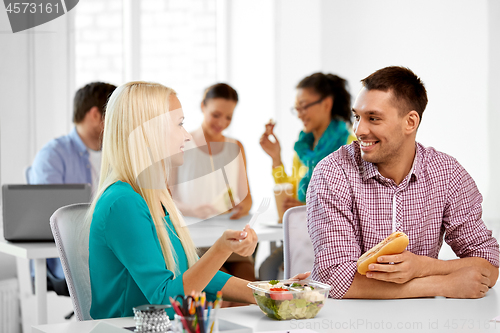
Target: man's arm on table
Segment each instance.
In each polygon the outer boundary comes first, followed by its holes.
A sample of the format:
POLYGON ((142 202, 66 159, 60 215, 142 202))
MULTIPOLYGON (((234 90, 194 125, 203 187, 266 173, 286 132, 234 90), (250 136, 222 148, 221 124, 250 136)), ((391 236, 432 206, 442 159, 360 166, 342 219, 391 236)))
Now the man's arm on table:
POLYGON ((489 288, 490 280, 487 276, 490 274, 488 269, 480 267, 472 266, 462 268, 448 275, 433 275, 420 278, 416 278, 402 284, 377 280, 364 276, 356 272, 352 283, 349 289, 342 298, 387 299, 425 297, 443 296, 453 298, 480 298, 485 296, 489 288))
POLYGON ((386 255, 378 258, 378 262, 369 266, 368 278, 371 278, 383 281, 397 283, 405 283, 415 278, 420 278, 437 275, 448 275, 461 269, 468 267, 475 267, 480 270, 487 270, 487 275, 490 281, 488 287, 493 287, 497 281, 499 269, 493 265, 486 259, 479 257, 469 257, 451 260, 444 260, 436 259, 425 256, 416 255, 408 251, 404 251, 403 253, 394 255, 386 255))
POLYGON ((385 264, 371 264, 370 268, 378 271, 370 271, 364 276, 356 272, 352 284, 343 298, 402 298, 423 297, 442 296, 456 298, 479 298, 484 296, 490 287, 494 285, 498 277, 498 268, 493 265, 483 258, 473 257, 446 261, 412 254, 406 251, 399 255, 392 255, 380 257, 385 264), (401 275, 415 273, 414 277, 402 280, 401 275), (406 257, 414 258, 413 260, 399 261, 406 257), (407 270, 397 266, 408 265, 407 270), (387 263, 395 260, 393 265, 387 263))

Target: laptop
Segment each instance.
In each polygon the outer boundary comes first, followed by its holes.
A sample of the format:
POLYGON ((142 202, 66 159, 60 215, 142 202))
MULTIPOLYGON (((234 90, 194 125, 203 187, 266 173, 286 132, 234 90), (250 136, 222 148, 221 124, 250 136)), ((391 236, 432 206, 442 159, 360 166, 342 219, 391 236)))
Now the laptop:
POLYGON ((2 186, 3 227, 4 231, 4 238, 9 241, 17 242, 36 241, 54 241, 50 226, 50 217, 58 208, 72 204, 79 203, 86 203, 90 202, 91 196, 91 188, 90 184, 65 184, 43 185, 9 185, 7 184, 2 186))

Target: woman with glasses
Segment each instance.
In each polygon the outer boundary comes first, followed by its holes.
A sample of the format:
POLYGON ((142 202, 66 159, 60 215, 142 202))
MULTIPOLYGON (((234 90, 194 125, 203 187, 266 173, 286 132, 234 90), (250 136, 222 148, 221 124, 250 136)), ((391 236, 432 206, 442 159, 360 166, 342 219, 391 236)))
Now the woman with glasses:
MULTIPOLYGON (((353 141, 355 137, 350 134, 351 120, 351 99, 347 87, 347 81, 334 74, 315 73, 300 81, 297 87, 297 91, 295 105, 292 109, 292 113, 302 121, 304 126, 294 146, 295 154, 293 159, 292 174, 288 175, 285 171, 281 158, 281 149, 279 141, 273 131, 275 123, 268 123, 264 134, 260 137, 260 144, 263 149, 272 159, 273 168, 272 173, 276 184, 283 183, 291 183, 294 187, 294 198, 288 198, 283 204, 283 210, 306 204, 306 193, 314 168, 318 162, 342 146, 353 141), (269 138, 271 135, 274 139, 272 142, 269 138)), ((261 280, 269 280, 277 277, 279 267, 283 261, 283 253, 282 248, 278 248, 262 265, 259 271, 261 280)))

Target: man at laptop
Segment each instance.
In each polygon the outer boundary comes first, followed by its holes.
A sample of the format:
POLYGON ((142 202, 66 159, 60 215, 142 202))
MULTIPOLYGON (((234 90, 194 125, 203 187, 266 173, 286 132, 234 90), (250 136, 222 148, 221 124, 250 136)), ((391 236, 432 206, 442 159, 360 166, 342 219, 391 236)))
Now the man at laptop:
MULTIPOLYGON (((116 86, 101 82, 92 82, 79 89, 76 93, 74 99, 73 121, 75 126, 69 134, 55 139, 47 143, 37 154, 32 165, 27 174, 28 184, 67 184, 88 183, 92 185, 92 193, 98 187, 101 159, 101 146, 105 112, 105 105, 111 93, 115 90, 116 86)), ((47 259, 48 290, 54 290, 59 295, 69 295, 68 289, 59 258, 53 259, 47 259)))

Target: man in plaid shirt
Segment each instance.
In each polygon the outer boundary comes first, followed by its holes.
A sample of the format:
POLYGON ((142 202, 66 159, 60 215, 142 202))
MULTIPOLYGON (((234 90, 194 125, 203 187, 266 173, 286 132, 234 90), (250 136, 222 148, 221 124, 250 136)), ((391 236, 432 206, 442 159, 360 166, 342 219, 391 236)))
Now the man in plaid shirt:
POLYGON ((481 196, 473 179, 453 157, 424 146, 415 141, 417 130, 427 103, 426 89, 420 79, 409 69, 401 67, 386 67, 362 80, 363 86, 353 107, 355 133, 358 140, 329 155, 316 166, 307 193, 307 217, 309 233, 314 247, 315 255, 312 278, 333 286, 329 296, 336 298, 400 298, 442 296, 456 298, 481 298, 495 284, 498 277, 499 255, 498 243, 482 221, 481 196), (410 240, 407 250, 399 254, 381 256, 376 264, 371 264, 366 276, 358 274, 356 263, 359 257, 394 231, 406 232, 410 240), (444 238, 460 259, 445 261, 437 259, 444 238))

